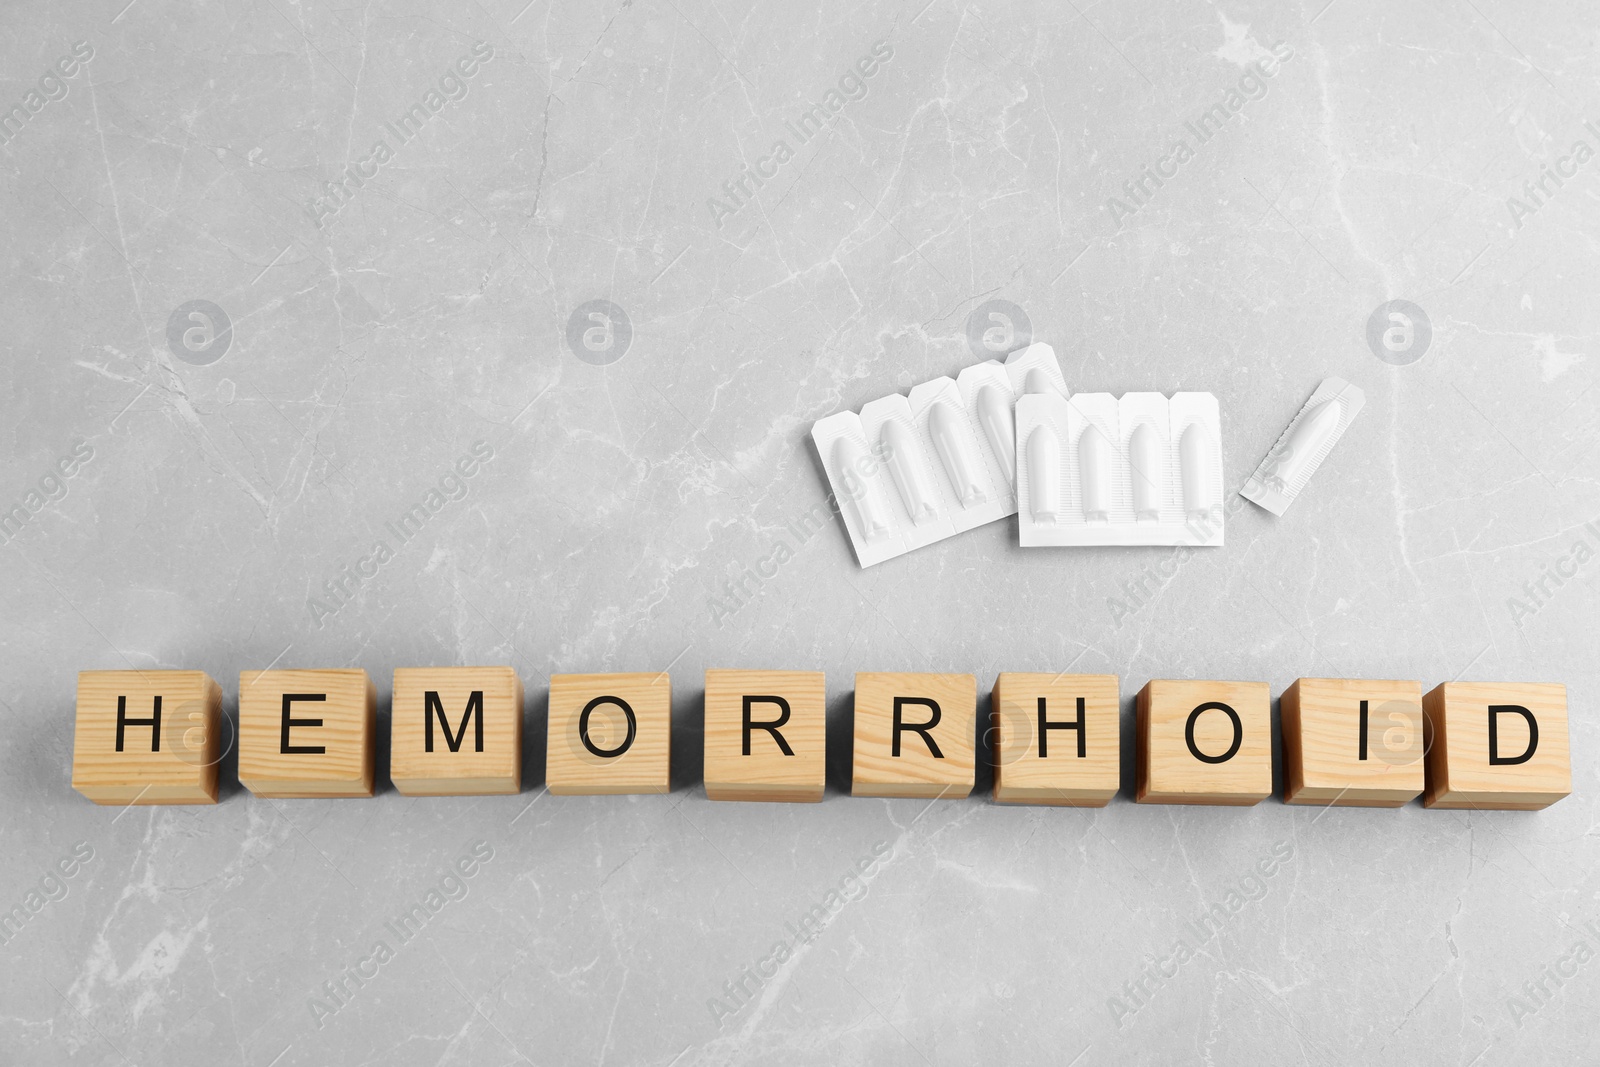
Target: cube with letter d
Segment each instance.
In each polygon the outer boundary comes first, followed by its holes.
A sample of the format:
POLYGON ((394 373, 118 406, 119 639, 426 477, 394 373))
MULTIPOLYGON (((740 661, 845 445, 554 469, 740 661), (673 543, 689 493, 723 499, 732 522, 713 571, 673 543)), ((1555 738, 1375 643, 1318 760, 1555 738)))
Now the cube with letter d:
POLYGON ((1548 806, 1571 793, 1571 777, 1566 688, 1559 683, 1483 683, 1453 682, 1438 685, 1422 699, 1428 732, 1426 808, 1537 810, 1548 806))
POLYGON ((969 795, 974 784, 976 705, 975 676, 968 674, 862 672, 856 674, 852 782, 853 796, 959 798, 969 795))

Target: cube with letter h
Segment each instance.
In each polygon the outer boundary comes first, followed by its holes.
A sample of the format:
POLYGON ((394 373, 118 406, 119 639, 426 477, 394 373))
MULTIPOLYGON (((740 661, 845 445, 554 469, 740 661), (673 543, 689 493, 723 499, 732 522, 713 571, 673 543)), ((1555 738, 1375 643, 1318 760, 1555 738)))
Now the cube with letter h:
POLYGON ((1117 676, 1008 672, 1000 673, 993 688, 991 713, 995 764, 994 799, 999 802, 1085 807, 1104 807, 1117 792, 1120 782, 1120 690, 1117 676))
POLYGON ((513 794, 520 790, 523 686, 520 679, 510 666, 480 667, 398 668, 394 671, 391 716, 391 777, 399 793, 418 796, 513 794))
POLYGON ((165 670, 110 670, 79 672, 72 777, 72 787, 97 804, 167 804, 216 803, 217 794, 217 763, 223 751, 220 735, 220 686, 203 671, 165 670))
POLYGON ((371 797, 374 790, 375 689, 365 669, 283 670, 243 671, 240 675, 239 716, 239 780, 255 795, 272 798, 371 797))
POLYGON ((1438 685, 1423 698, 1428 734, 1426 808, 1537 810, 1548 806, 1572 792, 1566 691, 1564 685, 1552 683, 1449 683, 1438 685))
POLYGON ((1272 794, 1269 686, 1260 682, 1152 680, 1141 691, 1137 700, 1139 748, 1137 802, 1233 805, 1252 805, 1272 794))
POLYGON ((704 725, 704 784, 708 798, 716 800, 815 802, 823 798, 826 770, 825 675, 821 672, 711 669, 705 672, 704 725))
POLYGON ((856 674, 852 784, 853 796, 959 798, 969 795, 974 784, 976 705, 975 677, 968 674, 897 673, 864 672, 856 674))

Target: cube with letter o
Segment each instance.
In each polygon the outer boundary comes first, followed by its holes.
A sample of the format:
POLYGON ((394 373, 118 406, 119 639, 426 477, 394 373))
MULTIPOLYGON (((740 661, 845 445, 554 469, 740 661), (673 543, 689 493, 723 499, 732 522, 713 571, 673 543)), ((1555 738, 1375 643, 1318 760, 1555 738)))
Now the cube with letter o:
POLYGON ((1252 806, 1272 793, 1270 690, 1267 683, 1187 680, 1151 680, 1141 691, 1137 699, 1138 773, 1137 802, 1252 806))

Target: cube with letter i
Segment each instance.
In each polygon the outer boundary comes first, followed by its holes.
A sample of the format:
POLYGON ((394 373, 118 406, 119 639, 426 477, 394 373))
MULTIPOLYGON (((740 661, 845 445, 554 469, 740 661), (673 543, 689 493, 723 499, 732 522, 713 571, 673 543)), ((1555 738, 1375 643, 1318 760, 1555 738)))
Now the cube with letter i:
POLYGON ((1300 678, 1283 695, 1280 702, 1287 804, 1398 807, 1414 799, 1424 791, 1424 736, 1421 685, 1415 681, 1397 681, 1300 678))

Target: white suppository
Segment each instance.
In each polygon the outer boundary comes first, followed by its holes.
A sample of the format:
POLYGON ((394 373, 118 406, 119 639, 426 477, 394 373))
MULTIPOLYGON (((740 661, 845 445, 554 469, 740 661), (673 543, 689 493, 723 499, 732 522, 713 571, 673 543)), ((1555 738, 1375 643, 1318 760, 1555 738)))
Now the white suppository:
POLYGON ((1016 398, 1025 393, 1038 392, 1064 398, 1068 390, 1052 347, 1038 342, 1008 356, 1004 364, 993 360, 965 368, 956 379, 944 377, 915 386, 907 397, 896 393, 868 403, 859 412, 842 411, 815 422, 811 433, 861 567, 867 567, 1016 512, 1017 436, 1015 426, 1016 398))
POLYGON ((1164 545, 1221 546, 1223 535, 1221 430, 1217 401, 1213 394, 1136 392, 1117 397, 1107 393, 1079 393, 1070 398, 1051 394, 1021 396, 1017 405, 1019 533, 1021 546, 1164 545))
POLYGON ((1342 379, 1330 377, 1325 379, 1287 427, 1240 492, 1243 496, 1280 517, 1302 490, 1364 405, 1364 392, 1342 379))

